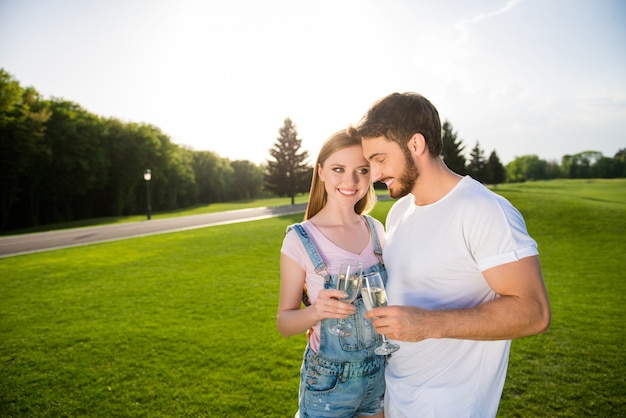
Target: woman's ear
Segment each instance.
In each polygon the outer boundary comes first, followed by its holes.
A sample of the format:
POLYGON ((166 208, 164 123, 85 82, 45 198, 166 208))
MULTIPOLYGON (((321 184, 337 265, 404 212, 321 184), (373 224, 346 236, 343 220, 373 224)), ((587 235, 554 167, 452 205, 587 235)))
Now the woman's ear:
POLYGON ((321 164, 318 164, 317 169, 317 173, 321 181, 324 182, 323 175, 323 169, 321 164))

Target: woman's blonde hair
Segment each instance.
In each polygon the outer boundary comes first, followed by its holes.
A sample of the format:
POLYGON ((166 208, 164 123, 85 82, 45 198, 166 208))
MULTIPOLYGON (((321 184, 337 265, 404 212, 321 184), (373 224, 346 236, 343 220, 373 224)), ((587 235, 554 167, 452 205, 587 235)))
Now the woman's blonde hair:
MULTIPOLYGON (((319 176, 319 169, 332 154, 342 149, 353 146, 357 146, 361 147, 361 140, 354 129, 348 130, 340 130, 328 138, 322 146, 315 164, 314 169, 307 207, 304 219, 309 219, 319 212, 325 205, 327 201, 327 194, 324 185, 319 176)), ((376 195, 372 184, 370 182, 367 193, 355 205, 354 209, 357 214, 367 214, 374 206, 376 202, 376 195)))

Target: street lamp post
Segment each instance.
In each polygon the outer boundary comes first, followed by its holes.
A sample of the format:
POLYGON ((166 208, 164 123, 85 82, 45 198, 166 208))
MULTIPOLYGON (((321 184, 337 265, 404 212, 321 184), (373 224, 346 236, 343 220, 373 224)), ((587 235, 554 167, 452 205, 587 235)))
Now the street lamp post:
POLYGON ((146 182, 147 198, 147 219, 150 220, 151 218, 151 205, 150 188, 151 174, 151 170, 147 168, 144 172, 143 177, 146 182))

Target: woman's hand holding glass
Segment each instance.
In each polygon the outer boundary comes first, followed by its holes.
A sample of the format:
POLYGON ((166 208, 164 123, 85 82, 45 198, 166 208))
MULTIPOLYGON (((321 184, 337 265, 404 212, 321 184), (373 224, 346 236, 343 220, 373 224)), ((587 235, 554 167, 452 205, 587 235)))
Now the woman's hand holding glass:
POLYGON ((330 318, 337 318, 341 316, 346 317, 355 313, 357 308, 354 305, 346 303, 340 300, 346 296, 346 292, 334 289, 323 289, 319 291, 317 299, 314 305, 315 313, 317 320, 319 321, 330 318))
MULTIPOLYGON (((340 299, 343 302, 351 304, 357 296, 359 291, 362 271, 362 263, 355 260, 343 260, 341 265, 337 282, 337 289, 346 293, 347 297, 340 299)), ((350 323, 346 323, 342 317, 338 322, 338 323, 329 329, 329 332, 334 335, 341 336, 350 336, 352 332, 352 327, 350 323)))

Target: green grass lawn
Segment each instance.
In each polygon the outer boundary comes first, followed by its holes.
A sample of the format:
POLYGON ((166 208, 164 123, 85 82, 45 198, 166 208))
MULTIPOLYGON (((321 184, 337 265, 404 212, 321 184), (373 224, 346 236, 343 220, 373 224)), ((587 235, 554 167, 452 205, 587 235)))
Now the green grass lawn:
MULTIPOLYGON (((145 237, 0 259, 0 417, 99 417, 122 416, 153 417, 213 416, 220 417, 290 417, 296 412, 299 363, 305 343, 304 335, 285 339, 274 329, 279 285, 279 252, 286 225, 301 220, 302 214, 277 218, 145 237)), ((626 416, 626 357, 624 353, 626 238, 626 180, 562 180, 501 186, 495 190, 511 200, 525 216, 529 230, 537 241, 553 310, 552 327, 544 334, 514 341, 499 417, 586 416, 626 416)), ((380 202, 372 214, 383 221, 392 202, 380 202)))

